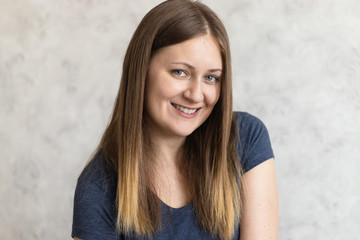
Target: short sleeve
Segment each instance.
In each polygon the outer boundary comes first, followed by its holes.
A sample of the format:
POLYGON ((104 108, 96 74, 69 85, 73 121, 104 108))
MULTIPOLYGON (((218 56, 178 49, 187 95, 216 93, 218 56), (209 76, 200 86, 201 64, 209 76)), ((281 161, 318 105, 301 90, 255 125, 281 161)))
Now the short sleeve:
POLYGON ((72 237, 76 237, 85 240, 117 240, 122 238, 116 233, 115 227, 116 219, 115 196, 114 191, 112 191, 112 184, 105 180, 106 176, 100 167, 98 170, 90 169, 90 171, 83 171, 77 182, 74 199, 73 219, 72 232, 72 237))
POLYGON ((236 147, 241 163, 244 172, 246 172, 265 161, 274 157, 272 148, 268 132, 263 122, 259 119, 252 115, 248 113, 242 112, 235 112, 234 115, 237 119, 237 138, 236 147))

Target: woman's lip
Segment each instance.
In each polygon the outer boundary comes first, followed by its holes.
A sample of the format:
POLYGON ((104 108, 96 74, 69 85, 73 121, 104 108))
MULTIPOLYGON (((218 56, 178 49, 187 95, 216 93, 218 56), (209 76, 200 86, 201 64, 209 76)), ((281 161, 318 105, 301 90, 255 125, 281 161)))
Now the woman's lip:
POLYGON ((200 113, 201 109, 201 107, 199 108, 190 108, 184 107, 181 105, 176 104, 172 103, 171 104, 176 112, 182 116, 186 118, 192 118, 196 116, 200 113))
POLYGON ((170 103, 175 107, 175 105, 185 108, 192 110, 198 110, 202 108, 203 107, 189 107, 182 105, 174 103, 170 103))

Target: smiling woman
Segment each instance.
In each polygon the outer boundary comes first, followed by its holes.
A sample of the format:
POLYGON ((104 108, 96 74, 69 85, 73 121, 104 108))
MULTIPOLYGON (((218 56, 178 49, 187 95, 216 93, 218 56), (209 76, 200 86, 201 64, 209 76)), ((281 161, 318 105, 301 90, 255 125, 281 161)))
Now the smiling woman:
POLYGON ((231 65, 228 39, 224 26, 214 12, 203 4, 187 0, 169 0, 152 9, 140 23, 131 40, 124 61, 121 83, 111 120, 94 155, 79 177, 75 194, 72 236, 76 239, 187 239, 276 239, 278 226, 277 193, 272 149, 266 129, 260 120, 246 113, 232 111, 231 65))

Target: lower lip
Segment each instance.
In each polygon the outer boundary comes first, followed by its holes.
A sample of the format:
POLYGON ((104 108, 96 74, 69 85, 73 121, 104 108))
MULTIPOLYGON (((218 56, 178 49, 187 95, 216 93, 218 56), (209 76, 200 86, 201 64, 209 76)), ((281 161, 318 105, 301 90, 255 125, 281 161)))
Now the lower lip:
POLYGON ((194 117, 198 115, 201 109, 201 108, 196 111, 195 112, 191 114, 185 113, 182 111, 178 109, 174 106, 172 105, 173 107, 177 112, 178 113, 182 116, 189 118, 190 118, 194 117))

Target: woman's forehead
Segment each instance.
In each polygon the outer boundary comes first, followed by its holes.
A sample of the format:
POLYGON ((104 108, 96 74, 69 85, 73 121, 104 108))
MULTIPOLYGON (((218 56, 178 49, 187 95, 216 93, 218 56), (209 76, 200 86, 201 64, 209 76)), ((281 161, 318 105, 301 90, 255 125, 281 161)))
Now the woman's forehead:
POLYGON ((218 43, 216 39, 210 35, 202 35, 183 42, 165 47, 158 50, 152 57, 152 61, 156 60, 162 63, 180 63, 189 65, 194 67, 198 67, 202 66, 213 69, 222 69, 222 61, 221 54, 218 43))

